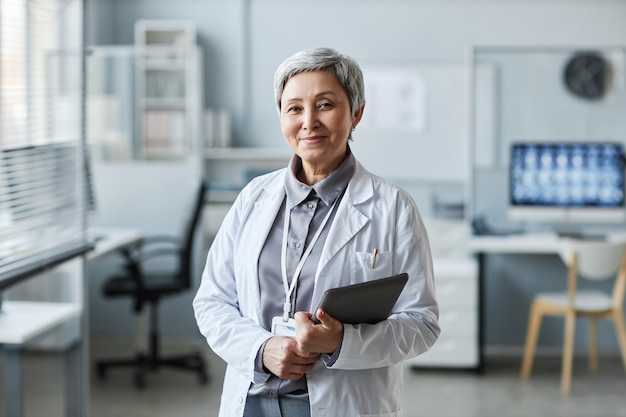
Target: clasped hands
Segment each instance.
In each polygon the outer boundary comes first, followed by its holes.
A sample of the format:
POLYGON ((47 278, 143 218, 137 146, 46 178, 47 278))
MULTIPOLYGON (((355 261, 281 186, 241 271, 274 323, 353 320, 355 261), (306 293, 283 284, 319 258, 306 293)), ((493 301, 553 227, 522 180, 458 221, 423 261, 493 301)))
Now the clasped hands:
POLYGON ((317 324, 311 321, 312 314, 307 312, 297 312, 294 317, 296 324, 296 337, 274 336, 267 341, 263 352, 263 363, 266 369, 278 377, 291 380, 298 380, 307 372, 311 370, 324 353, 331 354, 339 348, 343 335, 343 324, 322 311, 318 311, 317 317, 321 323, 317 324))

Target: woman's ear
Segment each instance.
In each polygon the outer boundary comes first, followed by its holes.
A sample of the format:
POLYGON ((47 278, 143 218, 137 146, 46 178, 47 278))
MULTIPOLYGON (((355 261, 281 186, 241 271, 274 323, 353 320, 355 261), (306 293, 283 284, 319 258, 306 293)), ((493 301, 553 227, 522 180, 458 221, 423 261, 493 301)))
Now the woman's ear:
POLYGON ((354 130, 359 123, 362 117, 365 105, 363 105, 356 111, 353 117, 352 131, 353 130, 354 130))

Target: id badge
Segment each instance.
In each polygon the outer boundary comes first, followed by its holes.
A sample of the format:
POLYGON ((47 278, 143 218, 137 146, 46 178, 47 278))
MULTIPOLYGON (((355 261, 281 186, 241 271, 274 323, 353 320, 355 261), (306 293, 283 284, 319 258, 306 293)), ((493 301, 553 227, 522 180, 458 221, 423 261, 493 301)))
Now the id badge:
POLYGON ((282 316, 277 316, 272 319, 272 333, 277 336, 284 336, 295 337, 296 332, 295 331, 295 320, 292 318, 285 322, 282 316))

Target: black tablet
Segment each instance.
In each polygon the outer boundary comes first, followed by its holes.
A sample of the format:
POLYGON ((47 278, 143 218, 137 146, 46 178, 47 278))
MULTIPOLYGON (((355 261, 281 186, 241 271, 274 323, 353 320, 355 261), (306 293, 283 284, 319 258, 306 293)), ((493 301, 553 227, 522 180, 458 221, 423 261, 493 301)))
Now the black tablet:
POLYGON ((374 324, 388 318, 408 279, 408 273, 403 273, 392 276, 327 290, 323 295, 311 319, 316 323, 320 323, 316 315, 318 309, 322 309, 334 318, 343 323, 353 324, 364 323, 374 324))

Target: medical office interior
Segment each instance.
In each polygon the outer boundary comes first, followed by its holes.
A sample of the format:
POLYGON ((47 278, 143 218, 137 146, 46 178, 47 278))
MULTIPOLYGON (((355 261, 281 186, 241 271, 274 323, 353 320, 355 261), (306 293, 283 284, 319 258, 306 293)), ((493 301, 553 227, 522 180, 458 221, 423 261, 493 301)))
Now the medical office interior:
MULTIPOLYGON (((520 375, 533 299, 539 292, 567 290, 568 267, 560 255, 570 238, 594 243, 626 241, 626 211, 624 195, 624 148, 626 144, 626 2, 622 0, 305 0, 47 0, 42 2, 0 0, 1 37, 37 24, 37 8, 71 11, 68 25, 55 29, 81 52, 79 57, 57 53, 46 54, 50 78, 69 89, 74 79, 78 102, 55 99, 45 111, 73 120, 86 144, 69 160, 81 168, 74 173, 83 199, 76 227, 90 246, 46 267, 15 273, 8 232, 12 233, 11 198, 11 154, 41 143, 16 143, 5 127, 0 138, 0 312, 1 373, 0 417, 76 415, 108 416, 217 416, 225 364, 208 347, 196 328, 191 305, 211 240, 238 191, 254 176, 285 166, 292 155, 281 134, 273 98, 272 77, 278 64, 297 50, 328 45, 357 59, 364 71, 367 105, 350 148, 367 169, 404 187, 416 201, 429 231, 443 334, 430 352, 406 362, 404 416, 625 416, 626 334, 622 334, 624 309, 597 324, 597 371, 589 370, 590 320, 581 317, 574 326, 572 376, 564 378, 565 320, 561 317, 546 317, 541 324, 532 372, 527 379, 520 375), (103 290, 125 261, 121 251, 148 245, 148 236, 165 235, 183 239, 201 180, 203 189, 199 221, 192 238, 191 283, 175 295, 162 298, 157 309, 161 354, 200 353, 207 373, 165 367, 142 375, 136 368, 98 367, 104 361, 150 351, 150 320, 148 304, 137 315, 131 297, 112 297, 103 290), (37 328, 28 314, 52 318, 37 328), (533 176, 546 181, 529 185, 526 180, 533 176), (54 304, 66 310, 44 310, 54 304)), ((589 284, 580 280, 579 288, 612 293, 614 280, 589 284)), ((0 93, 2 120, 6 120, 8 94, 0 93)), ((2 91, 8 91, 7 65, 2 65, 2 91)), ((157 269, 169 270, 176 264, 171 259, 157 265, 157 269)), ((7 59, 9 47, 0 45, 0 59, 7 59)), ((43 86, 45 94, 56 94, 59 87, 43 86)))

